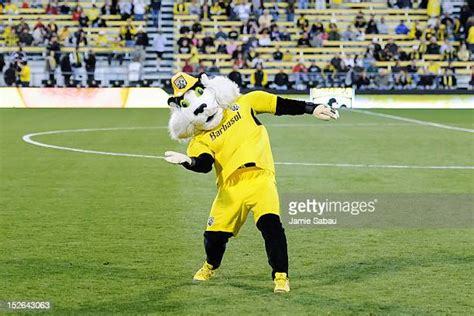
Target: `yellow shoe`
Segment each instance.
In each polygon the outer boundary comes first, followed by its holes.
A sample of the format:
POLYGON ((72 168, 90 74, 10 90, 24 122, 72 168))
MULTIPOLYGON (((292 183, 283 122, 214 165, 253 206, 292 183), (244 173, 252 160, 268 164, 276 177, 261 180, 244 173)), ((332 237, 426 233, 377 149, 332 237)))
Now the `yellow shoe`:
POLYGON ((212 277, 214 276, 215 272, 216 271, 212 270, 213 266, 207 263, 207 261, 205 261, 203 265, 195 274, 193 278, 194 281, 207 281, 212 277))
POLYGON ((289 280, 286 273, 275 273, 274 283, 275 285, 274 289, 274 293, 288 293, 290 290, 289 284, 289 280))

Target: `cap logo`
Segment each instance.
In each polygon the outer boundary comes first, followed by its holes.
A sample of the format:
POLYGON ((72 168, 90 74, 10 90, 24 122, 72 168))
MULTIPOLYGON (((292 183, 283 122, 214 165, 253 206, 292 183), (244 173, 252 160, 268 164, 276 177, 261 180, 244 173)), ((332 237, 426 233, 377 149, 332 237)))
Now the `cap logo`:
POLYGON ((174 82, 175 86, 179 89, 184 89, 187 85, 188 84, 186 80, 183 76, 179 76, 174 82))

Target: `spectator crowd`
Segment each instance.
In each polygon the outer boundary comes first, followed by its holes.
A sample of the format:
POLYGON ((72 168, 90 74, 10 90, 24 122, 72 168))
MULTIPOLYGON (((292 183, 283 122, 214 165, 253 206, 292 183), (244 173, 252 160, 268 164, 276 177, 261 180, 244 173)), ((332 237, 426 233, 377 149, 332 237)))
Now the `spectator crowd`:
POLYGON ((128 65, 136 72, 138 68, 137 82, 140 78, 145 58, 145 47, 152 45, 157 53, 158 67, 165 48, 165 38, 160 31, 151 41, 142 24, 137 24, 149 17, 153 22, 154 26, 158 27, 160 19, 161 0, 108 0, 96 4, 94 0, 88 7, 81 6, 81 1, 46 1, 38 0, 22 1, 0 0, 0 14, 21 16, 19 18, 4 20, 0 28, 5 47, 19 47, 7 57, 0 53, 0 69, 3 73, 4 81, 6 85, 20 84, 27 87, 31 80, 31 71, 29 59, 23 47, 44 47, 44 70, 47 75, 47 85, 56 85, 58 80, 57 76, 60 72, 64 86, 75 86, 85 75, 89 85, 96 85, 95 70, 98 59, 104 59, 110 67, 114 64, 122 65, 125 58, 130 59, 133 65, 128 65), (65 15, 70 17, 68 24, 58 24, 55 15, 65 15), (35 15, 38 11, 38 17, 32 21, 30 16, 21 12, 29 9, 36 9, 35 15), (118 27, 108 25, 110 16, 116 16, 118 21, 122 21, 118 27), (51 15, 49 19, 43 21, 44 15, 51 15), (95 48, 99 49, 97 54, 95 48))
POLYGON ((190 56, 184 63, 183 70, 190 73, 220 73, 215 60, 210 65, 206 65, 201 56, 214 53, 231 55, 232 67, 229 77, 242 86, 269 87, 284 90, 292 88, 302 90, 312 86, 355 86, 359 88, 400 89, 415 88, 454 88, 456 84, 456 73, 452 63, 458 61, 470 61, 474 50, 474 19, 472 9, 467 3, 463 5, 459 14, 453 14, 449 2, 443 4, 438 0, 413 1, 409 0, 388 1, 388 6, 394 8, 412 8, 427 9, 428 23, 408 23, 403 17, 394 28, 387 25, 384 16, 369 15, 361 10, 354 16, 353 22, 343 29, 338 26, 336 15, 331 21, 309 19, 305 14, 296 14, 295 9, 321 9, 341 7, 343 1, 285 1, 284 14, 276 1, 270 1, 270 5, 264 6, 263 1, 177 1, 174 6, 175 15, 194 15, 200 17, 191 25, 182 25, 177 43, 178 52, 190 56), (281 48, 280 42, 294 41, 294 46, 298 48, 323 47, 327 41, 370 42, 365 52, 357 54, 336 54, 326 61, 305 59, 303 54, 298 55, 285 48, 281 48), (271 80, 265 65, 266 61, 294 63, 290 72, 282 69, 271 80), (393 38, 386 41, 377 38, 378 33, 382 36, 398 35, 417 43, 412 46, 401 46, 393 38), (219 24, 219 20, 238 21, 242 23, 226 32, 219 24), (203 31, 202 21, 217 21, 216 32, 203 31), (274 48, 271 58, 264 59, 257 51, 261 47, 274 48), (292 22, 298 30, 295 38, 282 23, 278 21, 292 22), (378 62, 389 62, 393 65, 387 68, 377 67, 378 62), (245 69, 252 70, 248 81, 241 72, 245 69), (446 67, 440 67, 440 61, 448 62, 446 67), (437 54, 440 58, 428 58, 437 54), (366 40, 370 33, 370 40, 366 40))

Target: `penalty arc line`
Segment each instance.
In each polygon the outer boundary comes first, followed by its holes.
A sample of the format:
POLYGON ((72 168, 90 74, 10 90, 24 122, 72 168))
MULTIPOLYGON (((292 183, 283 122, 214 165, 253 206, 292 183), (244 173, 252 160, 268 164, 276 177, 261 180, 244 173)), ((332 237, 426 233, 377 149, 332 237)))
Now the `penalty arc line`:
MULTIPOLYGON (((37 136, 57 134, 102 131, 127 130, 152 129, 166 129, 167 127, 117 127, 113 128, 97 128, 85 129, 63 130, 40 132, 27 134, 22 137, 23 141, 29 144, 41 147, 59 150, 75 152, 79 153, 126 157, 137 158, 160 159, 164 159, 164 156, 137 154, 114 152, 99 151, 70 147, 48 144, 33 140, 32 138, 37 136)), ((299 166, 331 167, 348 168, 367 168, 390 169, 414 169, 455 170, 474 170, 474 166, 432 166, 410 165, 395 165, 373 164, 360 164, 338 163, 323 163, 301 162, 275 162, 276 165, 299 166)))
POLYGON ((84 132, 105 131, 126 130, 149 129, 164 129, 168 127, 116 127, 112 128, 96 128, 86 129, 64 130, 48 131, 44 132, 32 133, 22 136, 22 140, 30 144, 42 147, 60 150, 67 151, 90 154, 94 154, 112 156, 119 156, 137 158, 164 159, 164 156, 146 155, 138 154, 122 153, 99 151, 68 147, 61 146, 48 144, 39 142, 32 139, 32 137, 44 135, 60 134, 67 133, 77 133, 84 132))

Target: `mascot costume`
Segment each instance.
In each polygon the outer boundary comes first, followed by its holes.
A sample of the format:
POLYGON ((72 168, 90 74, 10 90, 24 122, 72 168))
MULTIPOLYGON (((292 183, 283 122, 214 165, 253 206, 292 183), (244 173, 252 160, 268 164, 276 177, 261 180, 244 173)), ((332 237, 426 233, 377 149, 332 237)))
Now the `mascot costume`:
POLYGON ((167 100, 171 110, 169 125, 170 135, 174 140, 189 140, 187 154, 168 151, 164 154, 167 162, 180 165, 189 170, 202 173, 210 172, 214 164, 217 180, 218 192, 211 209, 204 235, 204 245, 207 259, 194 276, 194 281, 207 281, 215 274, 215 270, 220 266, 229 237, 236 236, 246 219, 249 211, 253 212, 254 220, 263 237, 269 264, 271 268, 275 294, 289 292, 287 242, 279 215, 280 210, 275 178, 275 169, 267 130, 257 118, 259 113, 271 113, 275 115, 301 115, 307 113, 323 120, 337 119, 339 115, 337 111, 326 105, 310 103, 282 98, 264 91, 256 91, 241 95, 237 85, 227 78, 220 76, 210 79, 203 73, 198 79, 184 73, 178 73, 171 79, 174 95, 167 100))

